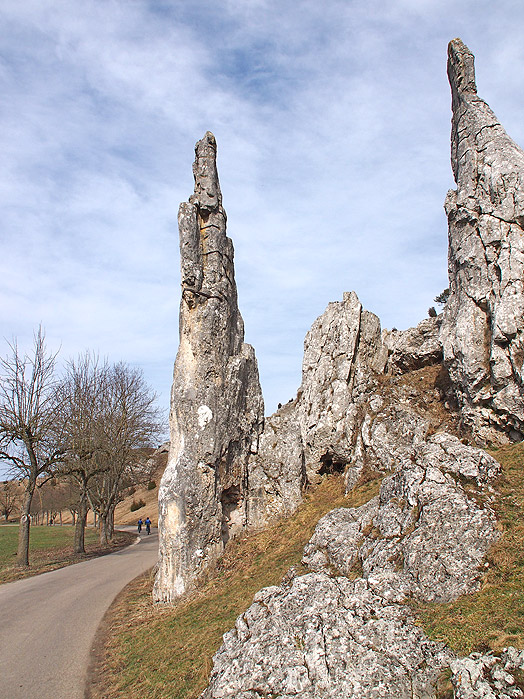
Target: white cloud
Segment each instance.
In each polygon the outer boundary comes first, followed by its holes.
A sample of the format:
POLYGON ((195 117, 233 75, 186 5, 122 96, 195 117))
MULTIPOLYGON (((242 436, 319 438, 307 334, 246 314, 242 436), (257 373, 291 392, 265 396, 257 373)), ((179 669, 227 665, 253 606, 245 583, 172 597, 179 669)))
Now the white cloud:
POLYGON ((291 397, 299 385, 303 335, 330 300, 341 299, 343 291, 355 289, 366 307, 378 314, 385 326, 408 327, 423 318, 434 296, 446 286, 446 223, 442 207, 446 190, 453 185, 449 163, 450 96, 445 73, 447 41, 460 35, 476 55, 479 90, 517 142, 524 143, 522 72, 524 53, 521 34, 524 6, 510 0, 437 0, 292 2, 288 0, 150 1, 4 0, 0 12, 4 30, 0 39, 0 145, 4 175, 0 180, 2 271, 0 275, 0 334, 29 342, 39 321, 65 356, 88 347, 141 365, 167 405, 176 345, 179 293, 176 207, 191 194, 193 146, 208 128, 217 135, 222 192, 235 249, 239 300, 248 339, 256 348, 268 410, 291 397))

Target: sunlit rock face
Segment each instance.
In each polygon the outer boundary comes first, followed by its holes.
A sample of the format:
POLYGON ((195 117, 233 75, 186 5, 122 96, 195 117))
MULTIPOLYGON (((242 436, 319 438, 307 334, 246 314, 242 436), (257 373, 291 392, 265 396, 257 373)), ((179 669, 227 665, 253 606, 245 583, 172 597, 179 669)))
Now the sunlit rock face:
POLYGON ((250 452, 255 450, 263 422, 263 401, 259 381, 257 364, 253 348, 244 342, 244 326, 237 302, 232 242, 226 235, 226 222, 216 164, 216 145, 214 135, 209 132, 196 145, 194 166, 195 190, 188 203, 182 203, 179 210, 182 292, 180 311, 180 343, 174 369, 170 418, 171 443, 167 467, 159 488, 159 532, 160 536, 159 565, 154 591, 155 601, 170 602, 192 586, 200 572, 215 561, 229 539, 244 528, 246 521, 247 462, 250 452))
POLYGON ((451 159, 457 190, 448 192, 445 206, 449 224, 449 268, 450 296, 445 309, 441 330, 444 357, 465 421, 479 442, 521 439, 524 432, 523 358, 524 354, 524 153, 509 137, 487 104, 477 96, 473 55, 459 38, 450 42, 448 50, 448 73, 452 94, 452 110, 451 159))

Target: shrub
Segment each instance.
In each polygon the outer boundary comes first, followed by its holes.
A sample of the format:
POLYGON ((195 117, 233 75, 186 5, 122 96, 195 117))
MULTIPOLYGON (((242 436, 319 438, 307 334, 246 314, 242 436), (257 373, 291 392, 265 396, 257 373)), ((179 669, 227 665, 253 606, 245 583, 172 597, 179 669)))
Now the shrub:
POLYGON ((154 480, 150 480, 147 485, 147 490, 154 490, 156 486, 156 482, 154 480))
POLYGON ((146 504, 141 498, 137 501, 133 499, 132 503, 130 507, 130 511, 133 512, 145 506, 146 504))

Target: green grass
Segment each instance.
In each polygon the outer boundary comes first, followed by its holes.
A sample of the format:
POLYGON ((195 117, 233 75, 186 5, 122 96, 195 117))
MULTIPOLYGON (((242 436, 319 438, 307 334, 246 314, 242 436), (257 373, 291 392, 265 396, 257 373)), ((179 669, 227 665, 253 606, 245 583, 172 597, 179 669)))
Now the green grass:
POLYGON ((320 517, 335 507, 344 506, 350 507, 362 504, 378 493, 379 480, 368 481, 355 490, 350 497, 344 498, 341 478, 335 476, 327 478, 311 493, 293 516, 259 533, 231 542, 217 569, 203 582, 194 597, 178 607, 163 610, 153 607, 151 599, 152 578, 140 578, 123 594, 109 616, 104 653, 95 672, 99 679, 92 691, 92 697, 137 699, 146 696, 150 699, 176 698, 191 699, 197 697, 206 686, 213 655, 222 643, 222 634, 232 628, 237 617, 251 604, 254 594, 262 588, 280 583, 283 576, 292 565, 300 565, 303 549, 320 517))
POLYGON ((524 648, 524 444, 517 444, 492 451, 493 456, 501 463, 503 471, 495 486, 498 492, 495 509, 502 533, 501 537, 488 554, 489 567, 485 576, 482 587, 478 592, 448 604, 422 606, 417 610, 419 622, 432 639, 444 641, 460 654, 466 655, 473 651, 500 651, 504 646, 512 645, 520 649, 524 648))
MULTIPOLYGON (((1 525, 0 530, 0 583, 12 581, 65 566, 79 561, 83 557, 73 554, 74 526, 32 526, 30 532, 29 569, 20 568, 15 565, 18 540, 18 526, 8 525, 1 525)), ((96 530, 88 528, 85 536, 86 556, 101 555, 130 542, 134 539, 134 535, 118 532, 112 545, 101 549, 98 543, 99 536, 96 530)))

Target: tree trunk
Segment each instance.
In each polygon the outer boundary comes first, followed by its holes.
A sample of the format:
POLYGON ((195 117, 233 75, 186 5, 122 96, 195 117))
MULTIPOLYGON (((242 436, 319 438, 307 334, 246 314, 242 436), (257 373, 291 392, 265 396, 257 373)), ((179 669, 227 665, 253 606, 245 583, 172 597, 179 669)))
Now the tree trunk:
POLYGON ((99 542, 101 546, 106 546, 109 542, 110 538, 109 529, 110 524, 109 521, 109 512, 104 512, 99 514, 99 542))
POLYGON ((30 520, 30 510, 36 483, 30 479, 27 486, 21 508, 19 529, 18 542, 18 546, 16 562, 18 566, 29 567, 29 552, 30 520))
POLYGON ((81 492, 79 506, 76 521, 74 543, 74 554, 85 554, 85 530, 88 508, 87 500, 85 492, 81 492))
POLYGON ((108 531, 109 535, 109 539, 112 540, 114 535, 114 515, 115 507, 114 505, 110 508, 108 520, 109 524, 108 531))

